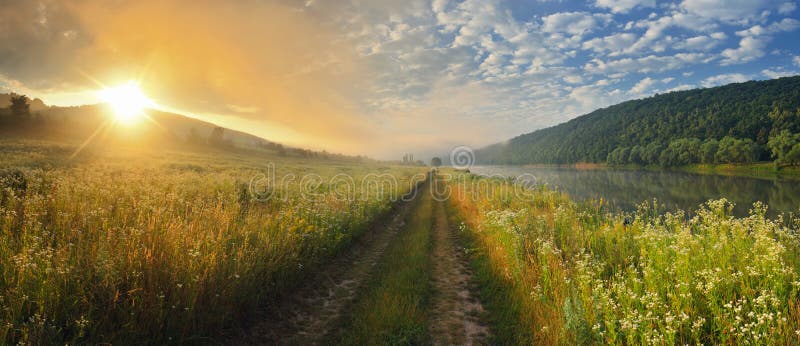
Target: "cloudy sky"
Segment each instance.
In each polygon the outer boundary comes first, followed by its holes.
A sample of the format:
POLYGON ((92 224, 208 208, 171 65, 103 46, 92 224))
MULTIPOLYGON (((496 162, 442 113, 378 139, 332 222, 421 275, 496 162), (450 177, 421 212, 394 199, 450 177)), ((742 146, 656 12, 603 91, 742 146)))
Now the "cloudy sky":
POLYGON ((597 0, 580 3, 569 1, 457 0, 217 1, 5 1, 0 8, 0 91, 15 91, 43 98, 48 104, 67 105, 97 102, 96 89, 134 79, 160 106, 288 144, 393 159, 409 151, 418 156, 444 152, 457 145, 482 146, 570 119, 599 107, 669 91, 799 74, 800 66, 800 12, 796 1, 742 0, 687 0, 672 2, 649 0, 597 0))

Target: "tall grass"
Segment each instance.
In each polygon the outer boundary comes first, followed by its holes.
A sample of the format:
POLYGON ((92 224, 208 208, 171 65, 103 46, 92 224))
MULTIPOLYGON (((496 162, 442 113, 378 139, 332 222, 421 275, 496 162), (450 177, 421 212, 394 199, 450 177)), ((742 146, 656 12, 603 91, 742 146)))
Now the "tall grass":
MULTIPOLYGON (((628 215, 605 213, 602 201, 577 204, 561 193, 538 187, 527 199, 512 194, 505 180, 485 179, 479 184, 451 184, 453 192, 452 204, 464 221, 462 227, 468 234, 475 248, 473 258, 493 322, 494 332, 506 343, 529 344, 571 344, 575 343, 620 344, 739 344, 743 343, 788 344, 800 342, 800 276, 800 245, 795 222, 767 219, 765 206, 756 203, 746 218, 732 217, 732 205, 723 199, 706 203, 689 218, 682 213, 661 213, 654 204, 643 204, 637 212, 628 215)), ((459 179, 483 179, 463 174, 459 179)))
MULTIPOLYGON (((13 184, 7 174, 0 185, 0 343, 31 343, 138 342, 159 343, 199 341, 242 326, 264 305, 304 278, 309 269, 338 252, 392 207, 388 198, 373 198, 372 191, 356 191, 356 198, 340 198, 334 185, 320 184, 312 198, 300 198, 298 183, 293 183, 284 195, 265 203, 251 202, 243 185, 266 164, 258 157, 172 153, 105 156, 66 166, 40 168, 39 164, 31 164, 18 154, 35 148, 24 148, 2 156, 15 164, 26 180, 24 189, 13 184)), ((390 172, 402 178, 397 196, 411 187, 410 178, 418 169, 338 162, 286 160, 277 163, 278 174, 319 173, 323 178, 346 172, 357 178, 377 170, 390 172)))

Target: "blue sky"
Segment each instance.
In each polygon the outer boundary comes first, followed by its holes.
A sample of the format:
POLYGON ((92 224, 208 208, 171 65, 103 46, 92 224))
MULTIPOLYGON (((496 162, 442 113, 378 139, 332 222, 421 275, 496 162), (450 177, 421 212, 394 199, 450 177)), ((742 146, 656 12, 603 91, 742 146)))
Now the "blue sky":
MULTIPOLYGON (((359 53, 368 61, 389 72, 378 79, 381 91, 369 101, 370 112, 416 114, 415 119, 445 118, 438 125, 446 128, 448 123, 466 122, 465 137, 447 137, 454 145, 461 140, 480 145, 562 122, 595 109, 623 101, 676 90, 712 86, 755 79, 766 79, 797 74, 800 68, 797 2, 756 0, 748 1, 689 0, 673 2, 646 0, 601 0, 582 3, 562 1, 467 1, 436 0, 412 2, 407 6, 378 6, 371 12, 362 13, 356 21, 346 20, 341 24, 360 40, 359 53)), ((308 7, 321 6, 326 11, 338 11, 315 2, 307 2, 308 7)), ((351 5, 337 10, 358 12, 359 4, 351 5)))
POLYGON ((800 68, 800 10, 796 1, 686 0, 669 2, 650 0, 593 0, 588 2, 492 0, 384 0, 298 1, 278 0, 255 2, 97 2, 19 1, 11 5, 22 7, 4 22, 16 24, 0 41, 0 87, 22 91, 59 105, 91 101, 96 84, 86 83, 86 74, 109 85, 124 81, 126 73, 142 77, 143 87, 162 106, 292 145, 390 158, 414 151, 419 158, 460 145, 483 146, 568 120, 600 107, 670 91, 799 74, 800 68), (147 22, 142 30, 130 29, 147 22), (60 73, 79 70, 81 74, 60 73))

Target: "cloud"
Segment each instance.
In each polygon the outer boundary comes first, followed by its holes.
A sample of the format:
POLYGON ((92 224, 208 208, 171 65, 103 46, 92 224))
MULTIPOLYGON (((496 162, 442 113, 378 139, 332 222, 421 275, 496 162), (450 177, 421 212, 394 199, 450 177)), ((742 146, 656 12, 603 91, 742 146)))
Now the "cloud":
POLYGON ((766 54, 764 51, 770 38, 768 37, 760 37, 746 36, 741 39, 738 48, 732 48, 726 49, 721 52, 723 59, 721 62, 722 65, 738 64, 752 61, 762 57, 766 54))
POLYGON ((660 73, 681 68, 689 64, 695 64, 707 60, 707 55, 700 53, 680 53, 670 56, 661 56, 651 55, 639 58, 624 58, 605 62, 599 59, 594 59, 585 65, 584 68, 587 72, 599 74, 610 74, 617 73, 626 74, 634 72, 647 73, 660 73))
POLYGON ((730 22, 750 22, 763 16, 766 10, 777 9, 783 5, 781 2, 770 0, 685 0, 681 3, 680 7, 689 13, 698 15, 707 18, 730 22))
POLYGON ((543 24, 542 28, 544 32, 556 33, 560 32, 567 33, 574 35, 581 35, 593 31, 598 28, 606 25, 610 22, 612 17, 606 14, 593 14, 586 12, 564 12, 557 13, 547 16, 542 19, 543 24))
POLYGON ((736 33, 737 36, 760 36, 774 34, 778 33, 783 32, 793 31, 800 27, 800 21, 792 18, 784 18, 782 21, 774 22, 764 28, 760 25, 756 25, 746 30, 738 31, 736 33))
POLYGON ((721 32, 706 36, 705 35, 690 37, 681 42, 676 43, 673 47, 676 49, 688 50, 703 51, 709 51, 721 44, 723 40, 727 38, 725 34, 721 32))
POLYGON ((734 83, 739 83, 744 82, 750 80, 749 76, 739 73, 730 73, 728 74, 723 74, 706 78, 701 83, 702 86, 707 88, 722 85, 734 83))
POLYGON ((645 77, 636 84, 629 90, 629 94, 636 95, 640 95, 644 93, 648 90, 655 84, 656 84, 656 80, 653 79, 649 77, 645 77))
POLYGON ((799 66, 800 66, 800 56, 794 56, 792 59, 794 65, 799 66))
POLYGON ((622 53, 633 44, 637 40, 638 36, 632 33, 618 33, 607 36, 595 38, 583 42, 582 49, 587 50, 592 50, 597 53, 604 53, 608 52, 611 57, 622 53))
POLYGON ((797 6, 796 3, 792 2, 785 2, 779 6, 778 11, 781 15, 782 14, 786 15, 791 13, 795 10, 797 6))
POLYGON ((760 0, 738 1, 685 0, 665 5, 651 0, 596 0, 584 5, 551 0, 545 13, 515 11, 529 4, 499 0, 378 0, 304 1, 268 0, 241 2, 136 2, 95 0, 26 2, 18 0, 0 10, 0 85, 76 101, 71 92, 98 88, 86 75, 108 84, 140 77, 148 94, 160 102, 203 118, 290 144, 388 157, 407 151, 445 149, 460 140, 476 146, 555 124, 599 107, 650 93, 720 83, 740 76, 728 74, 702 80, 701 76, 718 73, 722 66, 770 59, 753 76, 773 76, 790 71, 772 59, 797 54, 794 43, 769 46, 779 33, 796 30, 799 21, 785 16, 796 9, 793 2, 760 0))
POLYGON ((643 8, 656 6, 655 0, 596 0, 594 5, 600 8, 606 8, 610 10, 614 13, 626 13, 632 9, 639 7, 643 7, 643 8))
POLYGON ((761 71, 762 75, 768 78, 773 79, 784 77, 793 76, 800 74, 800 72, 793 70, 786 70, 782 68, 776 68, 774 69, 765 69, 761 71))

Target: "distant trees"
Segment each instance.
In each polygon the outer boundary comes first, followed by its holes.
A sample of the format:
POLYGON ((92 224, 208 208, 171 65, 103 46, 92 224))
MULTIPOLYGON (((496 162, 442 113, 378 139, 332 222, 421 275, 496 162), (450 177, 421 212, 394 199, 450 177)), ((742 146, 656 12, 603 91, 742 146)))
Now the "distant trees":
POLYGON ((10 100, 11 104, 9 107, 12 116, 17 120, 27 120, 30 116, 30 109, 29 98, 24 95, 13 95, 10 100))
MULTIPOLYGON (((671 141, 666 147, 656 143, 652 143, 645 146, 636 146, 632 148, 622 147, 615 148, 607 157, 606 162, 611 165, 623 165, 627 164, 646 165, 657 165, 665 167, 670 167, 701 163, 711 164, 724 163, 749 163, 757 161, 763 149, 756 143, 749 139, 739 139, 728 136, 721 140, 711 139, 703 141, 697 138, 682 138, 671 141)), ((785 151, 787 156, 792 147, 784 145, 781 150, 785 151)))
POLYGON ((712 164, 716 162, 716 156, 719 149, 719 142, 715 139, 711 139, 704 141, 700 148, 700 162, 706 164, 712 164))
POLYGON ((775 136, 770 137, 768 144, 771 153, 777 165, 792 165, 800 163, 800 133, 793 134, 788 130, 783 130, 775 136))
POLYGON ((750 139, 739 139, 728 136, 719 141, 719 147, 716 156, 716 163, 751 163, 757 161, 759 156, 759 147, 755 142, 750 139))
POLYGON ((681 138, 671 142, 659 157, 659 163, 663 166, 681 166, 699 162, 700 155, 701 141, 696 138, 681 138))
POLYGON ((800 133, 800 76, 773 80, 742 83, 713 88, 673 92, 640 100, 634 100, 597 110, 559 125, 516 137, 477 151, 478 164, 523 164, 530 163, 563 164, 582 162, 598 162, 661 165, 662 152, 668 151, 663 157, 667 166, 687 162, 715 163, 719 161, 730 162, 746 162, 770 160, 770 153, 766 149, 769 139, 786 130, 790 133, 800 133), (717 153, 724 137, 729 137, 718 160, 717 153), (680 139, 696 139, 700 141, 700 149, 695 141, 672 142, 680 139), (624 148, 628 148, 627 157, 621 155, 624 148))
POLYGON ((442 161, 441 158, 437 157, 433 157, 431 160, 431 166, 434 167, 439 167, 442 165, 442 161))

